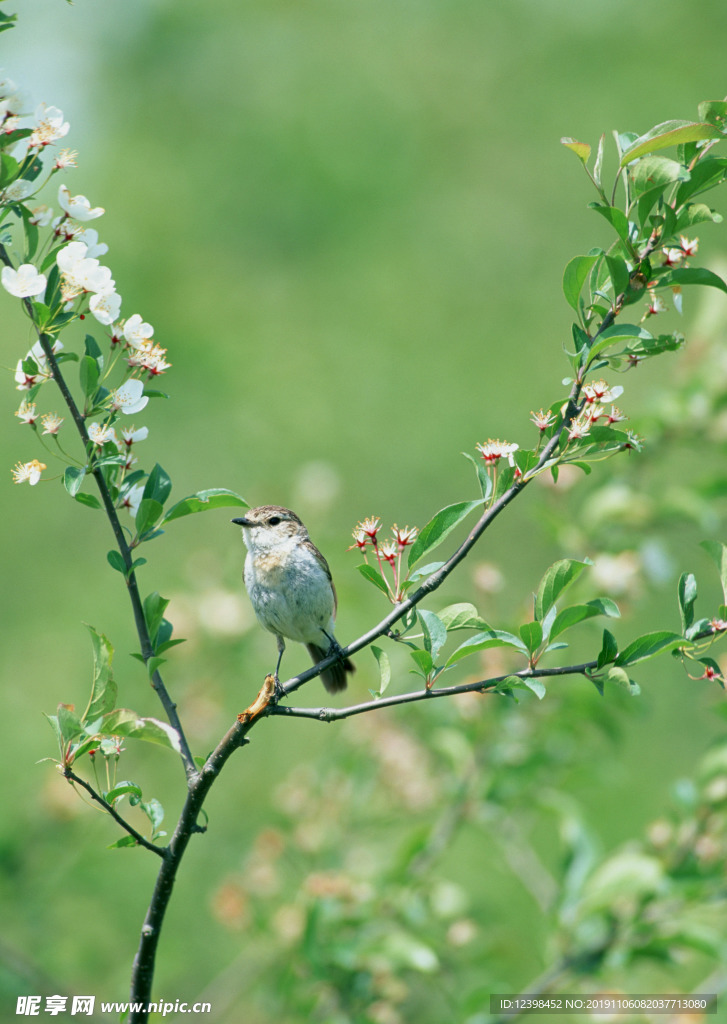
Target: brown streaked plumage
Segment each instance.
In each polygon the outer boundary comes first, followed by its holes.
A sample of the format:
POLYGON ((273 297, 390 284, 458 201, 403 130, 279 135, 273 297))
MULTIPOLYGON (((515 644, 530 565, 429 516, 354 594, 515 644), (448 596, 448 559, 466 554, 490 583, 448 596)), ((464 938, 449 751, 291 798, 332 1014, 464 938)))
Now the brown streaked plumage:
MULTIPOLYGON (((231 520, 242 527, 244 540, 248 549, 244 571, 244 581, 257 617, 262 626, 276 636, 279 654, 275 675, 276 681, 286 639, 304 643, 316 665, 337 645, 333 632, 337 603, 337 596, 327 561, 310 539, 306 527, 294 512, 281 506, 266 505, 248 510, 247 515, 231 520)), ((328 693, 335 693, 347 688, 347 673, 355 671, 351 661, 347 658, 338 661, 320 674, 328 693)))

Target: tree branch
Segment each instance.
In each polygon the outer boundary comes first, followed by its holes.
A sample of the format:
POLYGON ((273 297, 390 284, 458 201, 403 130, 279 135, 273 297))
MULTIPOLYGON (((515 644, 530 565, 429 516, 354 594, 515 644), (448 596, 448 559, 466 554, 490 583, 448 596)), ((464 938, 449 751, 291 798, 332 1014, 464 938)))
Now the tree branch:
POLYGON ((340 709, 323 707, 311 708, 272 704, 267 709, 267 716, 277 716, 314 719, 325 722, 337 721, 370 711, 386 707, 473 692, 487 693, 493 691, 499 683, 513 677, 522 679, 572 675, 585 675, 597 667, 596 660, 576 665, 543 669, 527 669, 517 672, 511 672, 490 679, 444 687, 418 690, 364 702, 340 709))
MULTIPOLYGON (((116 543, 127 570, 125 576, 143 659, 145 664, 154 654, 140 596, 136 574, 132 567, 133 559, 102 469, 89 460, 91 472, 97 484, 105 512, 112 528, 116 543)), ((36 332, 38 339, 51 370, 53 378, 60 391, 87 452, 91 444, 83 417, 72 395, 53 351, 53 337, 40 330, 35 320, 31 300, 25 297, 23 304, 36 332)), ((150 681, 160 700, 170 723, 179 735, 181 755, 187 777, 192 778, 197 775, 197 768, 182 727, 175 704, 170 697, 158 670, 152 674, 150 681)), ((0 262, 10 267, 14 266, 5 247, 0 242, 0 262)))
POLYGON ((85 781, 74 773, 70 767, 66 765, 63 769, 63 773, 66 779, 84 789, 96 803, 100 805, 124 830, 135 839, 136 843, 153 852, 163 859, 166 855, 166 848, 158 846, 148 840, 124 819, 115 809, 112 804, 108 802, 85 781))

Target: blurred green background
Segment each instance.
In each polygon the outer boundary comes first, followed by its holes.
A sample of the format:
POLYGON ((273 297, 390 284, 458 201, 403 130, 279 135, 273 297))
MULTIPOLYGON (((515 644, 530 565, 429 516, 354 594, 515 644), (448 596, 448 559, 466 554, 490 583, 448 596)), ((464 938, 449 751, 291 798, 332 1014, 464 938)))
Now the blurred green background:
MULTIPOLYGON (((254 503, 279 503, 296 508, 330 561, 339 592, 338 638, 346 643, 387 610, 355 571, 349 531, 365 514, 421 526, 439 507, 476 495, 471 469, 459 453, 492 436, 533 444, 529 413, 561 395, 570 320, 559 282, 568 258, 608 239, 608 228, 585 205, 595 197, 572 154, 558 144, 564 134, 591 142, 613 129, 643 131, 668 118, 694 118, 699 100, 724 96, 727 7, 715 2, 546 0, 337 3, 231 2, 197 5, 142 0, 36 0, 2 39, 3 67, 33 98, 63 108, 80 165, 64 180, 108 211, 97 225, 128 316, 140 311, 174 366, 161 382, 172 400, 154 402, 134 424, 151 428, 141 464, 163 463, 178 498, 204 487, 228 486, 254 503)), ((110 823, 82 804, 40 758, 56 753, 41 711, 52 713, 58 701, 83 703, 90 680, 90 645, 81 623, 89 622, 113 640, 123 703, 149 715, 159 712, 138 664, 124 589, 105 561, 111 533, 99 515, 68 500, 58 483, 14 489, 7 472, 3 533, 4 814, 0 826, 0 876, 6 949, 0 971, 7 997, 43 988, 122 999, 155 865, 139 851, 105 851, 116 835, 110 823)), ((687 447, 643 468, 630 457, 572 492, 532 487, 492 529, 473 558, 430 605, 473 599, 492 623, 506 629, 527 613, 528 596, 551 560, 623 547, 634 553, 639 577, 624 597, 637 622, 617 624, 618 637, 676 622, 675 581, 684 569, 707 570, 698 540, 719 533, 721 512, 680 511, 659 531, 629 498, 620 519, 600 514, 607 473, 629 494, 646 480, 647 502, 701 470, 707 451, 687 447)), ((325 780, 364 746, 376 768, 375 723, 356 719, 338 726, 275 721, 258 728, 250 747, 234 758, 209 800, 210 832, 191 845, 162 941, 157 988, 167 998, 195 998, 223 977, 230 1002, 219 1020, 241 1021, 246 958, 254 956, 245 912, 230 917, 225 879, 243 872, 256 834, 277 821, 269 796, 284 779, 325 780)), ((250 703, 274 657, 274 641, 254 626, 241 586, 242 543, 224 510, 176 522, 148 553, 141 586, 172 598, 169 615, 188 643, 171 653, 165 674, 197 753, 210 751, 234 714, 250 703)), ((639 675, 646 691, 639 702, 612 697, 609 710, 578 681, 561 684, 587 722, 615 714, 621 739, 594 739, 586 726, 558 785, 583 803, 589 824, 605 852, 637 834, 668 806, 670 786, 693 767, 720 725, 711 708, 718 700, 667 659, 639 675)), ((474 976, 486 956, 489 975, 514 992, 549 965, 543 912, 508 867, 502 850, 479 831, 463 836, 447 869, 468 884, 479 933, 467 953, 474 976)), ((659 413, 690 364, 679 355, 629 374, 622 406, 633 419, 659 413)), ((182 773, 162 752, 132 750, 120 776, 143 780, 175 815, 182 773)), ((382 771, 383 803, 373 824, 363 814, 346 843, 365 843, 367 827, 395 847, 406 836, 407 815, 384 793, 397 766, 382 771)), ((20 398, 5 375, 3 463, 41 457, 29 432, 12 418, 20 398)), ((3 297, 3 364, 11 369, 33 340, 8 296, 3 297)), ((686 303, 685 332, 725 321, 724 299, 686 303)), ((701 233, 700 256, 716 267, 727 247, 725 231, 708 224, 701 233)), ((376 683, 374 659, 361 655, 352 697, 364 700, 376 683)), ((558 862, 554 825, 541 823, 541 856, 558 862)), ((424 737, 449 713, 430 706, 416 722, 424 737)), ((305 652, 288 647, 284 670, 304 668, 305 652)), ((409 729, 405 710, 386 716, 387 729, 409 729)), ((395 660, 397 689, 409 686, 404 659, 395 660)), ((322 702, 316 682, 300 701, 322 702)), ((538 715, 527 699, 512 714, 538 715)), ((689 967, 682 983, 697 983, 699 968, 689 967)), ((260 1006, 244 1019, 271 1020, 260 1006)))

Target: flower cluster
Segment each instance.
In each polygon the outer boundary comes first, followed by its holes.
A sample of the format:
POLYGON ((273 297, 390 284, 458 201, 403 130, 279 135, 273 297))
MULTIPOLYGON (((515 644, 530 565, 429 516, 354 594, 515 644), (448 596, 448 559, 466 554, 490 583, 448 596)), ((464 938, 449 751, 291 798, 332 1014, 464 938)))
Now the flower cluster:
POLYGON ((405 586, 409 575, 408 571, 402 575, 402 556, 405 549, 413 545, 418 535, 418 528, 408 526, 401 528, 394 524, 392 528, 392 537, 382 541, 377 538, 381 528, 381 518, 371 516, 358 523, 352 532, 354 543, 348 550, 356 549, 363 553, 364 561, 368 565, 368 550, 372 550, 377 562, 381 579, 392 603, 398 603, 403 599, 405 586), (386 570, 387 566, 393 580, 389 580, 386 570))
MULTIPOLYGON (((57 361, 67 357, 57 335, 70 324, 90 314, 107 331, 110 350, 106 355, 93 337, 87 336, 81 371, 81 384, 86 400, 81 412, 88 441, 82 473, 91 470, 96 461, 103 458, 112 495, 117 505, 136 513, 143 488, 138 482, 147 474, 132 468, 137 461, 131 447, 148 435, 147 427, 118 431, 117 417, 138 414, 150 401, 143 384, 170 368, 166 350, 154 340, 154 328, 138 314, 120 320, 122 302, 111 269, 100 262, 108 250, 92 223, 106 212, 82 194, 75 194, 63 183, 56 189, 58 214, 35 198, 54 175, 76 166, 76 153, 68 149, 56 150, 43 176, 45 154, 67 137, 71 127, 57 107, 41 104, 26 122, 26 104, 13 82, 0 79, 0 149, 11 154, 13 171, 0 190, 0 207, 16 218, 15 227, 32 226, 18 248, 26 252, 26 262, 15 266, 4 246, 0 247, 3 262, 0 283, 5 291, 21 301, 45 339, 37 341, 15 368, 15 387, 27 393, 15 415, 21 424, 30 426, 52 456, 70 465, 71 481, 77 478, 79 462, 64 453, 57 437, 64 419, 54 412, 39 413, 36 401, 40 388, 58 372, 57 361), (57 443, 52 450, 43 439, 45 435, 57 443)), ((36 484, 46 465, 35 460, 17 465, 12 474, 15 481, 36 484)))

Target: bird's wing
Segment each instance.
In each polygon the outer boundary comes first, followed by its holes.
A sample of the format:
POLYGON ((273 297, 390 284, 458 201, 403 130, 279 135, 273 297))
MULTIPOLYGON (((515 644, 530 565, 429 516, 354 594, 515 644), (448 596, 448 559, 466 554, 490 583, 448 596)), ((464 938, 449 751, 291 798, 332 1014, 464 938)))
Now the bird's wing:
POLYGON ((331 571, 326 559, 309 538, 302 542, 305 547, 309 550, 325 573, 330 582, 333 593, 334 605, 334 618, 337 610, 337 596, 335 586, 332 579, 331 571))

